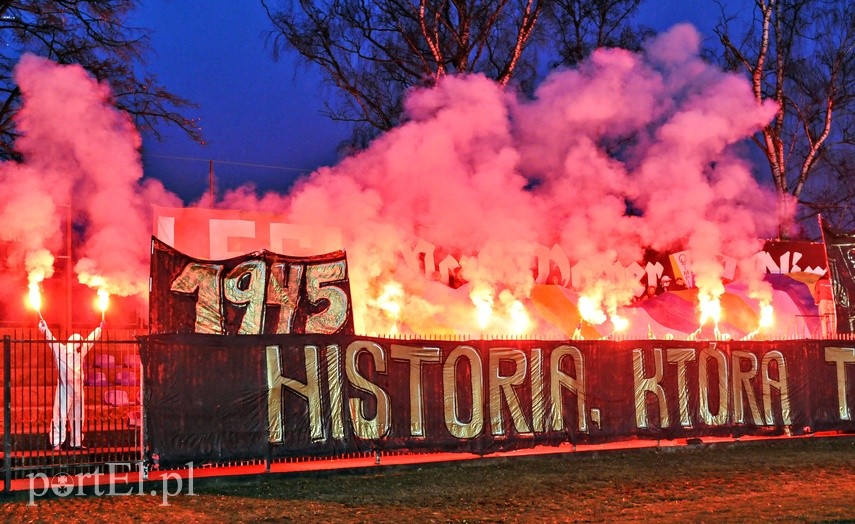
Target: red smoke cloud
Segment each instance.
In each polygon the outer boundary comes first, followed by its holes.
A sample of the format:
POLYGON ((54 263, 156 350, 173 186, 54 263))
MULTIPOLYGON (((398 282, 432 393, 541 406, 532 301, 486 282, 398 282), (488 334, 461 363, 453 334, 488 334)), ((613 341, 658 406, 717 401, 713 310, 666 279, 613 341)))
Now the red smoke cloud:
MULTIPOLYGON (((771 119, 777 107, 757 104, 746 81, 708 65, 698 57, 699 34, 690 26, 678 26, 649 43, 640 55, 621 50, 599 50, 578 68, 553 73, 536 92, 535 100, 520 100, 483 77, 446 78, 434 89, 413 91, 406 104, 409 122, 379 138, 368 150, 332 168, 319 170, 293 190, 287 211, 294 222, 320 220, 343 228, 358 297, 376 297, 387 281, 400 282, 404 289, 403 324, 445 326, 471 333, 471 306, 465 293, 456 293, 457 300, 393 261, 419 237, 461 256, 462 276, 474 288, 485 285, 494 304, 503 289, 524 300, 533 283, 530 267, 538 246, 562 245, 573 263, 582 261, 598 269, 640 260, 645 247, 661 250, 691 249, 697 285, 713 296, 722 294, 720 253, 746 260, 760 249, 759 239, 773 231, 775 198, 751 177, 749 164, 738 156, 738 143, 771 119), (418 307, 426 300, 442 308, 418 307)), ((608 311, 628 302, 639 291, 636 281, 615 282, 594 273, 585 281, 573 281, 580 293, 594 295, 608 311)), ((383 332, 383 318, 365 313, 365 330, 383 332)), ((489 327, 491 332, 508 330, 506 315, 489 327)), ((748 270, 743 276, 759 287, 761 273, 748 270)))
MULTIPOLYGON (((8 240, 5 274, 20 276, 16 271, 32 273, 37 269, 20 263, 22 259, 40 260, 47 277, 52 273, 52 259, 44 254, 63 252, 63 221, 69 204, 76 232, 80 233, 77 251, 79 260, 74 268, 81 282, 121 295, 133 295, 147 290, 148 252, 150 233, 149 204, 180 205, 180 199, 169 194, 158 181, 142 182, 142 168, 139 155, 140 138, 127 114, 114 109, 110 103, 111 94, 107 85, 100 84, 78 65, 63 66, 33 55, 24 55, 15 69, 15 78, 21 90, 23 105, 16 118, 20 136, 16 144, 23 157, 23 163, 6 162, 0 168, 0 183, 5 196, 0 206, 3 240, 8 240)), ((20 286, 4 285, 7 294, 15 296, 20 286)))
MULTIPOLYGON (((541 84, 533 100, 523 100, 482 76, 446 77, 435 88, 413 90, 406 102, 407 122, 380 137, 365 151, 316 172, 297 183, 289 195, 271 192, 260 197, 247 186, 225 193, 217 207, 275 212, 295 223, 332 225, 342 229, 350 267, 357 331, 385 333, 398 328, 416 332, 509 333, 534 284, 531 266, 544 247, 560 246, 572 260, 594 268, 611 268, 640 260, 644 249, 670 250, 691 249, 697 285, 714 297, 722 292, 720 252, 745 261, 760 248, 758 240, 773 232, 775 196, 755 182, 738 144, 772 118, 777 107, 756 102, 746 80, 719 70, 698 58, 699 36, 691 26, 681 25, 649 42, 642 53, 601 49, 577 68, 555 72, 541 84), (436 254, 454 254, 465 287, 455 290, 415 270, 406 261, 419 238, 437 247, 436 254), (477 324, 478 307, 500 313, 477 324)), ((109 106, 109 91, 75 66, 61 66, 27 55, 15 71, 26 102, 19 121, 25 164, 2 166, 0 184, 12 198, 1 203, 5 239, 16 243, 8 264, 22 268, 21 257, 40 248, 57 249, 58 207, 73 199, 76 218, 84 231, 78 273, 106 278, 113 293, 142 291, 148 275, 149 204, 181 205, 156 182, 142 183, 138 136, 127 117, 109 106)), ((636 279, 608 279, 601 270, 573 275, 573 286, 610 314, 640 292, 636 279)), ((746 266, 743 277, 761 292, 760 273, 746 266)))

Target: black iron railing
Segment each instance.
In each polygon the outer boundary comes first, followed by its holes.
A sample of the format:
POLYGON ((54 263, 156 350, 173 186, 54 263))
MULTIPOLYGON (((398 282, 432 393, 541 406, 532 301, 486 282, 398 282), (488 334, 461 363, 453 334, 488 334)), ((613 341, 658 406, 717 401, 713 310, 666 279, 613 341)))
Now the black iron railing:
MULTIPOLYGON (((91 348, 81 363, 83 407, 75 417, 71 403, 65 413, 55 405, 58 396, 68 396, 59 391, 59 371, 55 354, 41 333, 34 331, 3 334, 3 439, 4 491, 9 491, 12 480, 35 474, 49 475, 82 473, 104 469, 108 464, 127 464, 127 468, 140 468, 142 461, 142 391, 138 341, 127 333, 120 333, 120 339, 108 331, 91 348), (74 425, 81 414, 82 442, 76 442, 74 425), (61 425, 66 428, 64 441, 59 440, 61 425)), ((59 341, 67 341, 67 334, 55 333, 59 341)), ((74 382, 69 375, 67 383, 74 382)))

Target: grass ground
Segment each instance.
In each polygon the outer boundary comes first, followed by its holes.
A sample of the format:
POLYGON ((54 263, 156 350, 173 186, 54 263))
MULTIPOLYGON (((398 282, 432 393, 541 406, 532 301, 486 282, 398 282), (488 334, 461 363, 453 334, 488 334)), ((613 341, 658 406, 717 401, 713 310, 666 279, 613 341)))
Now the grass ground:
POLYGON ((493 459, 410 467, 378 468, 368 471, 278 475, 196 481, 193 496, 183 494, 168 499, 169 506, 163 506, 163 496, 78 496, 35 500, 32 506, 20 494, 0 507, 0 520, 22 522, 264 522, 543 522, 855 522, 855 437, 832 437, 708 445, 493 459))

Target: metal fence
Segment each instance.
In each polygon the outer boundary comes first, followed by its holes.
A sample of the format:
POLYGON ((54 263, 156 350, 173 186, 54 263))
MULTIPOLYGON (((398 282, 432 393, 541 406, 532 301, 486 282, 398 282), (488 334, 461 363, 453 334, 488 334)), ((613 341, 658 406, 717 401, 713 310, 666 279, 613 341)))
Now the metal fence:
MULTIPOLYGON (((85 473, 110 464, 122 463, 137 469, 142 465, 142 411, 141 372, 138 341, 127 333, 104 333, 102 339, 94 342, 81 364, 82 392, 82 443, 74 442, 73 436, 75 418, 72 404, 64 413, 54 405, 58 397, 69 396, 68 390, 64 396, 59 388, 60 379, 57 358, 43 336, 38 331, 5 333, 2 338, 3 364, 2 415, 3 443, 4 491, 9 491, 12 480, 39 473, 47 475, 85 473), (66 439, 56 449, 51 435, 53 423, 66 428, 66 439)), ((56 339, 67 340, 69 334, 56 333, 56 339)))
MULTIPOLYGON (((3 445, 4 491, 9 491, 14 480, 37 474, 47 475, 87 473, 123 464, 130 470, 142 471, 145 463, 143 419, 142 372, 139 355, 139 342, 136 331, 108 329, 87 354, 82 362, 83 384, 83 449, 73 449, 67 445, 55 449, 50 437, 54 415, 54 403, 58 392, 59 374, 55 355, 42 334, 35 330, 13 330, 0 328, 3 388, 0 392, 4 408, 0 411, 3 445)), ((266 461, 267 470, 274 463, 298 461, 321 461, 372 455, 368 452, 330 457, 296 457, 266 461)), ((816 328, 813 317, 804 316, 804 332, 791 338, 823 338, 816 328)), ((432 340, 464 340, 473 338, 453 335, 426 338, 432 340)), ((66 341, 70 333, 56 332, 55 337, 66 341)), ((837 340, 852 340, 852 334, 834 336, 837 340)), ((66 416, 59 419, 60 424, 72 426, 66 416)), ((72 428, 68 426, 66 434, 70 436, 72 428)), ((402 341, 411 338, 398 336, 402 341)))

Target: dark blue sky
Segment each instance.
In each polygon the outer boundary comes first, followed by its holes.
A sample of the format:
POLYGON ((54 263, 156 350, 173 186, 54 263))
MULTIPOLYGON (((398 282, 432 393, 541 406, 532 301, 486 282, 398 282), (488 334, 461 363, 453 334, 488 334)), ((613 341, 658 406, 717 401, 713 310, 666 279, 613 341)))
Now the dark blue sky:
POLYGON ((292 59, 273 61, 265 40, 270 26, 260 2, 241 2, 238 10, 234 1, 161 0, 142 2, 135 24, 152 30, 152 51, 146 68, 159 76, 160 82, 173 92, 198 104, 197 113, 207 145, 198 145, 176 129, 164 127, 162 140, 144 136, 144 164, 146 176, 158 178, 185 200, 195 197, 208 189, 208 160, 213 160, 219 187, 233 187, 252 181, 261 188, 280 187, 281 181, 336 161, 336 146, 348 133, 348 127, 333 122, 321 115, 320 83, 317 74, 302 67, 295 68, 292 59))
MULTIPOLYGON (((252 181, 260 190, 273 189, 283 193, 294 178, 321 166, 337 162, 336 146, 349 134, 348 124, 334 122, 322 115, 321 88, 318 72, 299 65, 290 56, 274 63, 266 41, 271 25, 258 0, 143 0, 132 23, 152 30, 152 53, 148 58, 147 70, 158 75, 160 82, 173 92, 198 104, 197 112, 207 145, 198 145, 173 128, 163 128, 161 142, 150 136, 144 137, 144 167, 146 176, 157 178, 188 203, 208 190, 209 160, 213 160, 218 189, 232 188, 252 181)), ((637 21, 661 31, 683 21, 691 22, 709 39, 719 9, 712 0, 699 3, 682 0, 648 0, 637 21)))

